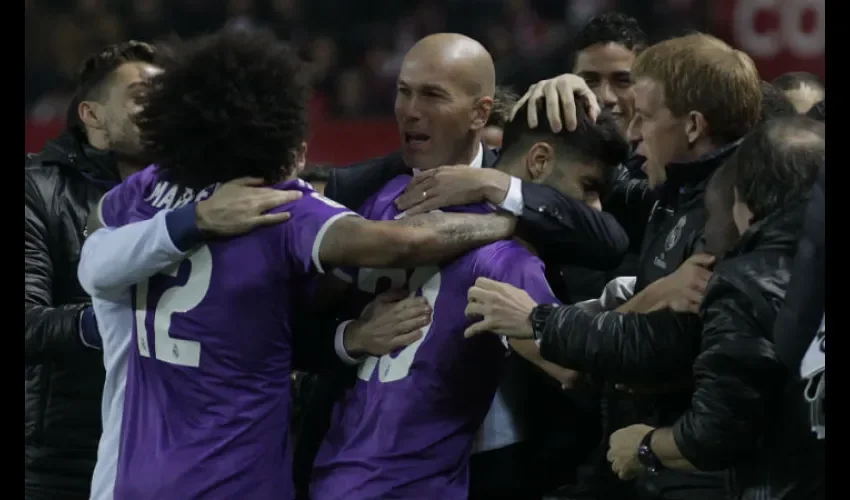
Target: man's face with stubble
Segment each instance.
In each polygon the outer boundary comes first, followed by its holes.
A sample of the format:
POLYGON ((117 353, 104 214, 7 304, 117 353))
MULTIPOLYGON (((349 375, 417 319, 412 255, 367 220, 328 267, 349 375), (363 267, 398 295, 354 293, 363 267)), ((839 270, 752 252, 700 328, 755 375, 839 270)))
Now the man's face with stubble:
POLYGON ((573 72, 584 79, 600 101, 604 109, 609 109, 614 116, 621 130, 625 132, 634 113, 634 95, 632 91, 632 83, 631 70, 635 60, 636 54, 625 46, 614 42, 594 44, 577 52, 573 72))

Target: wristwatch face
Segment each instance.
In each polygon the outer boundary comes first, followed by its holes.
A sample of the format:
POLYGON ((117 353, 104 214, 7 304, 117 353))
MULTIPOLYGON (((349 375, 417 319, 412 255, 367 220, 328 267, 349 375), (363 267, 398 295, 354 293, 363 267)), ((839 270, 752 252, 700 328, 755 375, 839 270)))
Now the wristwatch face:
POLYGON ((658 464, 657 459, 649 447, 645 445, 640 445, 638 452, 638 457, 639 461, 648 471, 653 472, 656 470, 658 464))
POLYGON ((532 328, 535 338, 539 338, 542 333, 545 323, 551 312, 553 306, 544 304, 537 307, 533 310, 531 317, 532 328))

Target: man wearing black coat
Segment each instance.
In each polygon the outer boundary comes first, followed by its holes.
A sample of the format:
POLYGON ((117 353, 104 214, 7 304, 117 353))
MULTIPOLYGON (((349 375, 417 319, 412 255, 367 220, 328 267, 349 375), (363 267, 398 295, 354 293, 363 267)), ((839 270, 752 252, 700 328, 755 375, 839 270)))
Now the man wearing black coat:
MULTIPOLYGON (((705 254, 704 230, 706 219, 704 196, 709 177, 736 149, 740 140, 759 120, 761 94, 759 76, 750 58, 711 36, 696 34, 664 41, 645 50, 637 57, 634 68, 637 115, 629 128, 629 138, 639 143, 637 153, 647 157, 646 171, 651 185, 659 185, 659 199, 647 225, 633 297, 614 311, 594 312, 579 306, 554 307, 523 302, 531 316, 525 336, 534 332, 540 341, 541 355, 549 361, 613 383, 656 386, 611 412, 611 431, 638 421, 663 425, 677 418, 686 407, 690 396, 688 373, 699 348, 700 317, 687 311, 695 311, 701 300, 714 258, 705 254), (738 99, 734 102, 714 88, 735 88, 738 99)), ((711 499, 724 497, 725 480, 721 475, 691 474, 667 471, 634 488, 621 489, 621 484, 610 485, 617 490, 599 494, 603 498, 627 498, 643 494, 662 499, 711 499)), ((488 312, 480 328, 511 336, 522 334, 502 327, 502 311, 520 298, 513 288, 499 284, 486 292, 488 312)))
MULTIPOLYGON (((498 155, 480 143, 480 134, 487 121, 495 83, 490 55, 474 41, 455 35, 438 35, 424 39, 443 43, 432 44, 434 64, 426 65, 428 71, 417 68, 400 76, 396 105, 396 114, 403 143, 402 151, 356 165, 332 170, 324 194, 355 210, 387 182, 400 174, 418 171, 406 194, 397 200, 398 206, 412 214, 444 206, 488 201, 518 215, 519 225, 536 247, 546 251, 540 256, 548 262, 574 261, 589 267, 605 269, 617 266, 628 246, 627 236, 610 215, 598 212, 548 186, 523 182, 493 168, 498 155), (440 49, 458 43, 463 50, 458 53, 446 52, 440 49)), ((354 370, 339 370, 318 382, 305 411, 305 425, 300 435, 295 459, 296 479, 304 496, 313 458, 326 431, 333 402, 354 379, 354 370)), ((363 326, 360 321, 342 322, 347 317, 339 314, 335 317, 318 317, 304 324, 319 338, 339 338, 363 326)), ((582 81, 575 85, 576 91, 585 96, 593 95, 582 81)), ((336 344, 348 350, 343 341, 336 344)))
MULTIPOLYGON (((803 116, 769 121, 750 134, 723 170, 730 170, 731 184, 726 186, 731 215, 740 233, 740 241, 718 262, 701 307, 703 322, 701 348, 693 367, 695 385, 690 408, 669 427, 656 428, 639 424, 618 431, 611 438, 610 460, 615 471, 625 478, 647 469, 652 473, 665 468, 708 471, 731 469, 733 497, 744 499, 824 499, 824 443, 809 430, 808 415, 802 400, 804 384, 797 377, 799 366, 789 370, 779 358, 773 336, 775 322, 784 301, 806 211, 805 200, 825 162, 824 126, 803 116)), ((725 215, 711 213, 710 218, 725 215)))
POLYGON ((148 44, 128 42, 109 47, 87 60, 81 73, 77 97, 69 112, 69 131, 46 145, 40 153, 28 155, 26 161, 25 184, 25 497, 29 500, 87 499, 100 431, 100 408, 104 374, 97 332, 89 300, 77 281, 77 265, 88 213, 106 191, 146 164, 138 156, 140 149, 137 132, 129 120, 134 97, 146 80, 160 71, 155 62, 156 51, 148 44))

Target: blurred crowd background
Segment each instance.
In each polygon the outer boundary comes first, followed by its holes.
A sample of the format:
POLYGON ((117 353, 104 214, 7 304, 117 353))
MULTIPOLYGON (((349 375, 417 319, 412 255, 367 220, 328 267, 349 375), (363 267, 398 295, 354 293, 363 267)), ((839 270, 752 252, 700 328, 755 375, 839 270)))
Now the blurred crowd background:
POLYGON ((343 164, 388 152, 399 144, 391 114, 397 72, 404 53, 423 35, 445 31, 465 33, 481 41, 495 57, 499 82, 520 92, 533 82, 571 70, 569 39, 589 18, 605 10, 619 10, 635 17, 653 41, 695 30, 713 33, 751 54, 766 81, 788 70, 809 71, 824 78, 824 0, 314 0, 25 0, 25 114, 27 151, 35 151, 62 129, 74 74, 87 55, 105 45, 124 39, 153 41, 173 35, 188 37, 228 26, 234 29, 268 28, 300 47, 316 92, 311 109, 312 132, 310 161, 320 163, 343 164))

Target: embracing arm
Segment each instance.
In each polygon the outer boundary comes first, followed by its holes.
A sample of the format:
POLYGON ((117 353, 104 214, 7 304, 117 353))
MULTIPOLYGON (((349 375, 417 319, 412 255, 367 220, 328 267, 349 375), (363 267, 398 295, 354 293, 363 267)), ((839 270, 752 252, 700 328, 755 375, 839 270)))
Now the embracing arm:
POLYGON ((83 288, 92 296, 107 297, 111 294, 118 293, 184 259, 188 250, 203 242, 203 233, 197 228, 195 207, 193 203, 176 210, 159 212, 151 219, 132 223, 118 228, 105 228, 99 210, 94 210, 90 215, 87 227, 88 238, 83 246, 78 272, 78 277, 83 288))
POLYGON ((519 219, 519 225, 537 249, 545 249, 544 258, 547 262, 568 262, 573 265, 599 270, 610 270, 616 268, 621 262, 629 247, 629 237, 614 217, 610 214, 593 209, 584 202, 570 198, 549 186, 522 181, 522 212, 519 219))
POLYGON ((720 281, 707 294, 704 307, 705 325, 703 335, 703 348, 693 367, 695 386, 690 408, 673 426, 672 431, 676 447, 683 457, 698 469, 708 471, 725 469, 750 456, 757 448, 765 432, 779 410, 787 374, 776 354, 773 344, 763 337, 762 328, 751 319, 755 308, 748 295, 720 281))
POLYGON ((667 383, 673 378, 688 374, 699 348, 699 332, 700 318, 697 314, 679 313, 666 309, 645 314, 609 312, 595 314, 576 306, 563 306, 554 310, 546 321, 540 341, 541 355, 554 363, 584 373, 623 383, 646 384, 667 383))
POLYGON ((327 228, 318 250, 319 262, 333 266, 350 266, 380 268, 405 268, 443 262, 479 246, 509 237, 513 232, 515 221, 513 217, 499 214, 485 214, 445 213, 437 212, 410 217, 395 221, 374 222, 357 217, 342 217, 327 228))
POLYGON ((53 305, 53 285, 54 265, 48 240, 49 236, 46 205, 32 177, 27 172, 25 184, 25 362, 29 364, 41 363, 54 356, 86 352, 87 348, 80 337, 80 319, 82 313, 89 303, 53 305))

